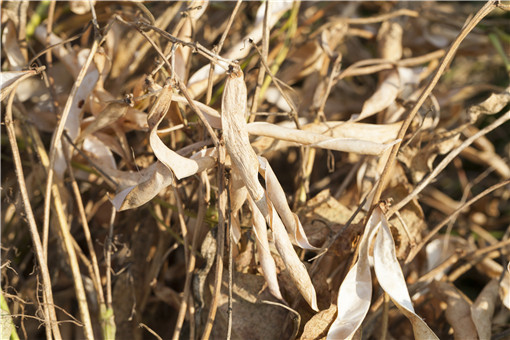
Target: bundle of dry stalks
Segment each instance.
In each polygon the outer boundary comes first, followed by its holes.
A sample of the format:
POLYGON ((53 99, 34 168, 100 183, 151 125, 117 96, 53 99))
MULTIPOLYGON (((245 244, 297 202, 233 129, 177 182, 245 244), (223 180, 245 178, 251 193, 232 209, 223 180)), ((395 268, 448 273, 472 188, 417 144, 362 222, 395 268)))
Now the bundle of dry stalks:
POLYGON ((1 101, 6 137, 2 142, 2 339, 143 339, 147 338, 198 339, 422 339, 455 338, 503 339, 509 335, 506 325, 510 322, 510 175, 508 126, 510 118, 510 6, 495 0, 482 5, 441 2, 214 2, 194 0, 188 2, 92 1, 54 2, 2 2, 2 44, 1 101))

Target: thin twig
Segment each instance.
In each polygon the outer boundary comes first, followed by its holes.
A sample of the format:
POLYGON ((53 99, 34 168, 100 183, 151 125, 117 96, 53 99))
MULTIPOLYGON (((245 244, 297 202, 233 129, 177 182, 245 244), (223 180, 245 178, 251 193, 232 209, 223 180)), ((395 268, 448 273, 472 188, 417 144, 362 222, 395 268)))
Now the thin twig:
MULTIPOLYGON (((444 277, 445 281, 452 282, 456 281, 460 277, 474 266, 482 261, 488 256, 490 259, 490 254, 493 250, 502 248, 510 245, 510 239, 507 239, 496 244, 480 249, 477 251, 472 253, 466 254, 465 259, 467 262, 454 270, 454 271, 447 276, 444 277)), ((458 259, 462 261, 462 257, 458 259)))

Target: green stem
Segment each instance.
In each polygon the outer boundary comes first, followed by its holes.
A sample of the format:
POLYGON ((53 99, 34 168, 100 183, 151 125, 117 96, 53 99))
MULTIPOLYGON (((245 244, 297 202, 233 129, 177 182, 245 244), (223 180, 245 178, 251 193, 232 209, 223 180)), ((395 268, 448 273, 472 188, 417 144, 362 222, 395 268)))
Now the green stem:
POLYGON ((26 36, 27 40, 30 40, 33 36, 35 32, 36 27, 40 25, 43 20, 47 17, 48 13, 48 8, 51 2, 50 0, 45 0, 40 2, 36 9, 35 13, 31 16, 29 23, 27 24, 26 31, 26 36))
POLYGON ((0 328, 1 330, 0 336, 1 334, 2 339, 7 339, 8 336, 10 340, 19 340, 18 333, 17 335, 15 324, 14 326, 7 301, 5 300, 3 292, 1 292, 0 295, 1 322, 0 328), (10 332, 8 331, 10 327, 10 332))

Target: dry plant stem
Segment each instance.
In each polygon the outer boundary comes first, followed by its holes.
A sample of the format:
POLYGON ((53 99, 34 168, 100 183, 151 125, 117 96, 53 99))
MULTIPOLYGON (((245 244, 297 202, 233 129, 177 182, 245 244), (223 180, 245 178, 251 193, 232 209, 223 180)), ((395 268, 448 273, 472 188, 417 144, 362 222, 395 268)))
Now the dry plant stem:
MULTIPOLYGON (((475 265, 482 261, 486 254, 489 259, 492 252, 510 245, 510 239, 506 239, 490 246, 483 248, 468 254, 466 254, 465 259, 468 262, 459 267, 454 271, 444 278, 445 281, 454 282, 462 275, 470 269, 475 265)), ((501 250, 498 252, 503 253, 501 250)), ((461 256, 460 259, 464 259, 461 256)))
MULTIPOLYGON (((140 44, 144 38, 137 35, 129 44, 128 49, 133 50, 137 50, 135 58, 129 66, 129 70, 137 70, 140 64, 147 61, 147 53, 150 48, 150 44, 140 44), (137 49, 135 47, 137 46, 141 46, 137 49)), ((160 27, 167 27, 178 12, 180 6, 178 3, 172 7, 169 7, 156 21, 154 25, 160 27)), ((158 72, 165 62, 161 60, 152 72, 150 76, 154 76, 158 72)))
POLYGON ((228 230, 228 286, 228 304, 227 313, 228 317, 227 326, 227 335, 226 339, 229 340, 231 339, 232 331, 232 310, 233 312, 232 301, 233 273, 233 256, 232 252, 233 246, 232 247, 233 237, 231 216, 232 214, 231 207, 230 188, 229 183, 230 179, 228 174, 227 176, 225 185, 227 194, 227 208, 228 230))
POLYGON ((460 145, 449 153, 426 178, 423 179, 409 195, 397 204, 390 209, 388 213, 388 218, 396 211, 400 209, 408 203, 422 191, 444 168, 463 150, 473 143, 477 139, 493 130, 503 124, 510 119, 510 111, 508 111, 495 121, 467 139, 460 145))
POLYGON ((204 124, 213 141, 214 144, 217 148, 219 145, 219 141, 217 136, 213 129, 205 118, 201 110, 197 107, 183 82, 178 78, 177 77, 177 82, 180 90, 188 101, 189 105, 202 121, 204 124))
MULTIPOLYGON (((305 27, 310 27, 310 24, 323 17, 324 12, 320 11, 307 20, 307 22, 298 28, 298 15, 301 3, 300 1, 294 1, 291 8, 289 17, 282 28, 287 27, 284 40, 276 46, 274 50, 278 50, 277 54, 274 58, 271 69, 273 74, 277 72, 282 64, 285 60, 290 50, 290 47, 295 36, 299 35, 305 27)), ((266 92, 270 84, 271 80, 271 76, 266 76, 263 83, 259 97, 264 98, 266 92)))
POLYGON ((412 249, 405 263, 407 264, 410 263, 423 247, 427 243, 431 240, 431 238, 439 232, 441 228, 448 224, 452 220, 457 217, 462 210, 470 206, 476 202, 481 198, 502 187, 510 183, 510 179, 509 179, 492 186, 485 190, 462 205, 446 218, 435 227, 433 229, 416 247, 412 249))
POLYGON ((348 186, 352 181, 354 177, 358 171, 365 158, 366 157, 361 157, 359 161, 355 164, 351 168, 343 181, 340 186, 335 193, 334 196, 335 199, 339 199, 340 197, 347 188, 348 186))
POLYGON ((23 169, 15 134, 14 124, 12 118, 12 105, 16 91, 14 89, 9 96, 5 113, 4 121, 12 151, 19 188, 22 199, 32 241, 34 245, 34 250, 39 266, 42 278, 42 282, 44 302, 44 315, 46 328, 51 330, 55 339, 62 339, 58 326, 58 323, 54 306, 53 297, 51 289, 51 281, 41 241, 35 219, 29 198, 24 177, 23 169))
MULTIPOLYGON (((443 272, 455 264, 461 259, 465 258, 468 260, 483 256, 491 252, 510 245, 510 239, 507 239, 487 247, 476 250, 467 254, 463 251, 455 253, 430 271, 421 276, 417 281, 408 288, 412 296, 416 291, 420 290, 423 285, 431 280, 439 273, 443 272)), ((464 205, 458 208, 458 213, 459 212, 473 204, 478 200, 488 194, 489 189, 495 190, 510 183, 510 179, 488 189, 476 197, 476 200, 471 200, 464 205)), ((383 302, 383 296, 381 295, 373 305, 371 309, 373 312, 367 319, 366 324, 373 322, 377 317, 381 311, 379 309, 383 302)), ((459 268, 463 270, 455 274, 460 276, 474 264, 468 263, 469 267, 465 265, 459 268)), ((444 227, 452 218, 448 217, 438 225, 444 227)), ((410 263, 416 254, 412 258, 408 257, 406 264, 410 263)), ((419 245, 420 249, 429 241, 423 242, 419 245)), ((449 280, 454 277, 452 273, 448 279, 449 280)))
POLYGON ((211 51, 207 49, 200 44, 196 42, 188 42, 180 39, 159 28, 143 22, 138 22, 134 24, 125 21, 121 18, 117 17, 120 21, 129 25, 133 25, 138 28, 139 27, 146 27, 151 29, 158 33, 162 36, 170 41, 175 44, 179 44, 190 48, 211 61, 216 62, 221 61, 226 63, 229 65, 234 66, 237 64, 230 60, 226 59, 211 51))
POLYGON ((260 59, 262 64, 280 93, 283 97, 291 109, 292 117, 294 121, 297 128, 297 129, 301 129, 298 119, 298 113, 296 108, 294 104, 288 96, 283 90, 280 85, 279 81, 274 75, 271 71, 265 59, 263 58, 262 53, 255 43, 251 42, 251 45, 255 48, 261 59, 260 59))
POLYGON ((499 1, 497 3, 497 7, 501 9, 506 11, 510 11, 510 5, 504 4, 499 1))
POLYGON ((317 116, 320 120, 325 121, 326 119, 324 112, 324 110, 326 103, 328 97, 329 97, 333 84, 334 79, 338 74, 341 66, 341 62, 342 58, 341 55, 336 55, 330 76, 329 78, 328 76, 328 81, 326 91, 321 101, 319 108, 317 112, 317 116))
POLYGON ((401 141, 394 145, 391 150, 390 154, 384 168, 373 199, 371 203, 372 209, 379 202, 382 193, 392 173, 392 168, 401 144, 409 126, 417 113, 439 80, 441 76, 452 60, 460 44, 473 28, 487 15, 496 7, 496 3, 492 0, 486 3, 465 26, 449 48, 433 77, 421 94, 413 108, 405 119, 397 136, 401 141))
POLYGON ((225 213, 227 201, 224 178, 226 150, 223 144, 218 147, 218 167, 217 171, 218 185, 218 224, 217 243, 216 262, 214 283, 212 295, 212 300, 210 304, 207 321, 201 339, 205 340, 209 339, 216 314, 219 296, 221 289, 221 284, 223 272, 223 253, 225 234, 225 213))
POLYGON ((295 324, 298 324, 294 328, 294 330, 292 335, 289 339, 296 339, 300 328, 301 318, 300 314, 296 311, 290 307, 281 303, 272 301, 265 300, 261 300, 261 303, 278 306, 283 308, 289 311, 295 315, 295 319, 293 320, 296 320, 295 324))
POLYGON ((194 301, 193 294, 189 294, 189 300, 188 302, 189 306, 188 310, 189 310, 188 316, 189 322, 189 339, 191 340, 195 340, 196 338, 195 332, 196 334, 195 314, 194 301))
MULTIPOLYGON (((51 196, 53 197, 53 205, 57 215, 58 224, 60 228, 59 236, 62 237, 63 244, 68 256, 69 263, 73 277, 75 292, 79 307, 81 317, 84 328, 84 332, 87 339, 93 339, 93 333, 91 321, 85 292, 78 262, 75 249, 73 244, 73 240, 63 207, 59 189, 57 184, 53 183, 51 187, 51 192, 47 192, 46 197, 51 196)), ((32 134, 34 137, 41 162, 49 174, 50 167, 50 161, 41 141, 36 129, 34 129, 32 134)))
POLYGON ((368 24, 382 22, 399 16, 403 16, 418 17, 419 13, 415 11, 407 9, 400 9, 393 12, 381 15, 365 18, 353 18, 339 19, 349 24, 368 24))
POLYGON ((445 50, 441 49, 424 55, 395 61, 389 61, 385 59, 368 59, 362 60, 351 65, 335 77, 335 83, 343 78, 370 74, 389 69, 392 69, 396 67, 407 67, 416 66, 442 57, 446 54, 445 50))
POLYGON ((86 154, 79 148, 78 148, 66 131, 64 131, 63 135, 69 143, 80 155, 82 157, 86 160, 89 165, 101 175, 112 188, 116 188, 118 187, 118 183, 99 166, 86 154))
POLYGON ((112 271, 111 264, 111 259, 113 248, 112 244, 113 236, 114 223, 116 215, 116 210, 112 205, 112 210, 110 219, 108 239, 105 245, 106 247, 106 254, 105 258, 106 262, 106 304, 109 309, 113 308, 112 299, 112 288, 111 275, 112 271))
POLYGON ((28 54, 27 49, 26 29, 27 25, 27 12, 29 4, 29 0, 25 0, 20 4, 18 13, 19 23, 17 28, 18 30, 18 41, 20 42, 20 46, 21 52, 25 58, 26 59, 28 54))
MULTIPOLYGON (((46 46, 48 46, 50 41, 50 37, 53 29, 53 25, 54 15, 56 4, 56 0, 54 3, 53 1, 49 3, 48 13, 46 31, 46 46)), ((50 69, 52 65, 52 56, 51 52, 46 54, 46 59, 48 67, 48 69, 50 69)))
MULTIPOLYGON (((225 29, 222 35, 218 44, 214 47, 213 52, 219 55, 232 25, 235 17, 236 16, 241 4, 242 4, 242 0, 238 0, 230 16, 225 29)), ((208 85, 206 95, 206 104, 209 105, 212 97, 213 79, 215 64, 214 62, 211 62, 208 78, 208 85)))
POLYGON ((71 179, 72 188, 75 196, 75 202, 78 208, 79 215, 82 223, 83 230, 90 255, 93 272, 92 276, 94 280, 96 288, 97 299, 100 304, 105 304, 104 295, 102 289, 101 278, 97 258, 91 236, 90 229, 88 223, 79 188, 75 178, 73 169, 70 163, 69 157, 66 157, 67 165, 71 179))
MULTIPOLYGON (((255 90, 252 101, 251 114, 249 122, 253 122, 255 119, 254 113, 257 111, 260 100, 261 101, 260 97, 260 93, 262 85, 264 81, 265 75, 265 68, 260 68, 259 66, 257 82, 255 90)), ((263 25, 262 36, 262 59, 267 60, 268 56, 269 42, 269 31, 267 23, 268 19, 268 13, 270 5, 270 1, 267 1, 265 9, 263 25)))
POLYGON ((139 327, 146 329, 146 330, 159 340, 163 340, 156 332, 143 323, 139 323, 139 327))
POLYGON ((389 308, 389 304, 390 300, 388 295, 385 291, 383 294, 383 303, 384 301, 383 309, 382 322, 381 329, 382 333, 380 339, 382 340, 386 340, 388 335, 388 330, 389 308))
POLYGON ((50 210, 51 190, 53 182, 54 172, 54 167, 56 158, 57 144, 61 139, 65 126, 73 101, 78 89, 81 84, 88 69, 99 46, 99 39, 96 38, 90 50, 89 54, 76 79, 67 100, 57 127, 52 137, 50 149, 50 163, 48 169, 46 191, 47 195, 45 197, 44 208, 43 231, 43 247, 45 254, 45 258, 47 255, 47 251, 49 228, 49 218, 50 210))
POLYGON ((90 340, 94 339, 93 330, 85 291, 77 258, 73 243, 73 238, 70 232, 70 227, 67 222, 67 217, 64 211, 59 189, 56 183, 54 183, 51 188, 51 194, 46 192, 46 196, 53 196, 53 204, 57 214, 58 224, 60 228, 60 234, 65 250, 67 254, 73 278, 76 297, 78 303, 81 319, 84 329, 84 334, 86 339, 90 340))
MULTIPOLYGON (((84 32, 86 31, 90 24, 89 24, 84 28, 83 32, 77 34, 67 39, 63 40, 58 43, 48 46, 41 51, 36 54, 28 63, 28 65, 32 65, 36 60, 44 54, 49 54, 50 50, 55 47, 66 44, 73 41, 78 39, 83 36, 84 32)), ((52 66, 50 65, 49 65, 47 66, 52 66)))
MULTIPOLYGON (((188 306, 187 301, 189 300, 191 277, 195 264, 195 257, 192 253, 196 250, 194 248, 190 253, 189 248, 189 240, 187 227, 184 218, 184 210, 182 205, 182 201, 176 186, 172 186, 178 210, 178 218, 180 227, 184 242, 185 258, 185 263, 187 263, 187 267, 185 283, 183 296, 182 298, 178 316, 174 330, 172 340, 178 340, 182 327, 186 313, 187 307, 188 306), (191 256, 193 260, 190 259, 191 256)), ((174 177, 174 184, 176 180, 174 177)))

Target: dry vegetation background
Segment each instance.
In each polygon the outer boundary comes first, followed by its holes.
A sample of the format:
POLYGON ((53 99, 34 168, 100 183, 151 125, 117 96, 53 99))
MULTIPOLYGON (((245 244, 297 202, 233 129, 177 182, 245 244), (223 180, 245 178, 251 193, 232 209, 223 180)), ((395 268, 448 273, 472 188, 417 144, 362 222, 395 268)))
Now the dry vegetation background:
POLYGON ((188 2, 33 2, 2 1, 2 44, 1 339, 26 339, 169 339, 325 339, 505 339, 510 337, 510 135, 510 59, 510 17, 508 2, 270 2, 188 2))

